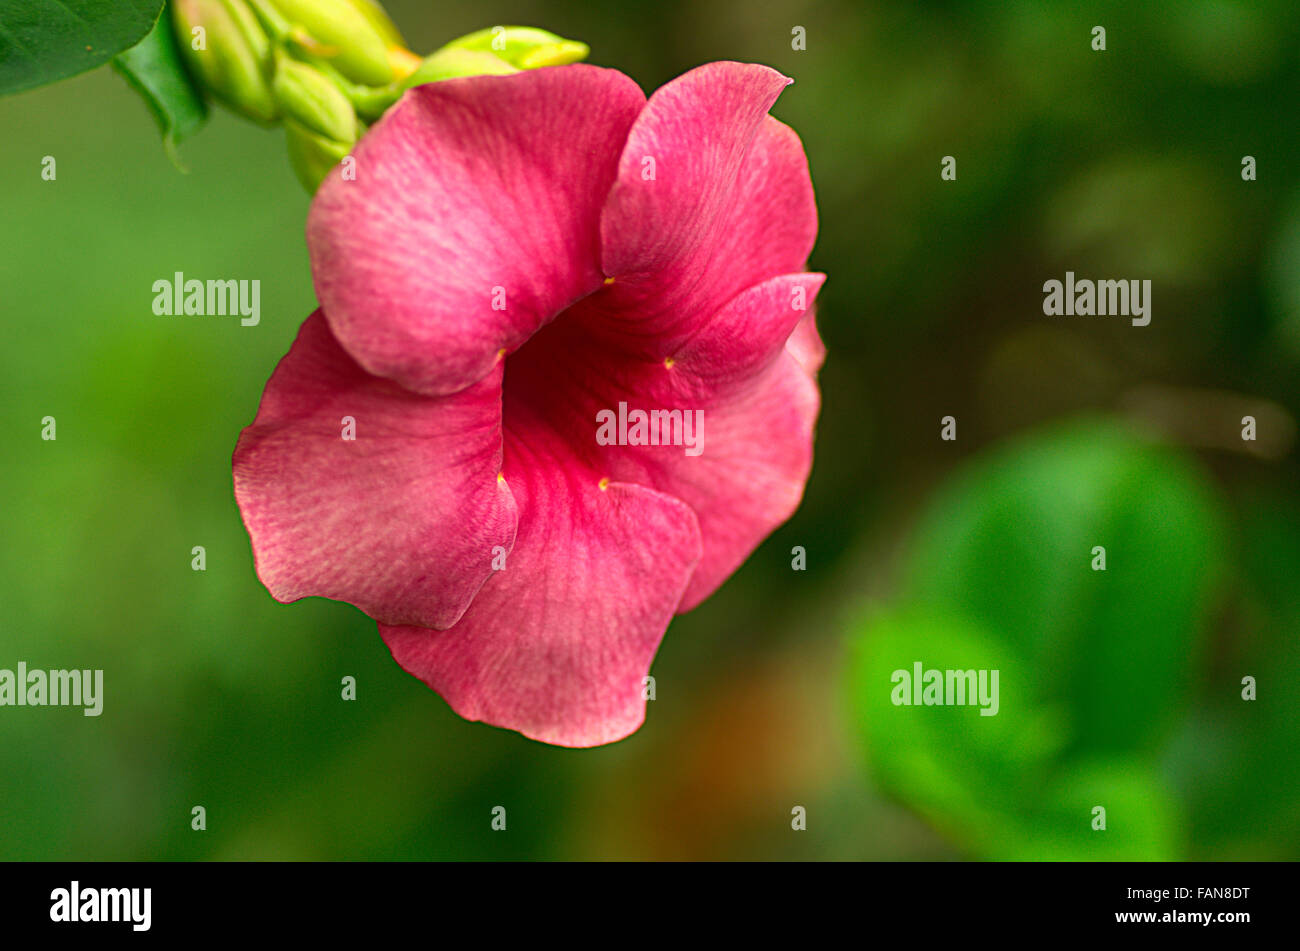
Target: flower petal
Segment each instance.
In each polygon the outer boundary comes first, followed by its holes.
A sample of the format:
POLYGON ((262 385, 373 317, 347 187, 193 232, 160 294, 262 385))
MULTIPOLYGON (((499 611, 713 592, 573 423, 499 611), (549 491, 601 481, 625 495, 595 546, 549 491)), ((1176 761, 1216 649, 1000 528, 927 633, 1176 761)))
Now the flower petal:
POLYGON ((688 611, 710 596, 775 528, 787 520, 799 505, 811 469, 814 428, 821 404, 814 371, 802 364, 790 346, 792 331, 806 319, 806 311, 792 309, 792 291, 804 291, 801 301, 810 307, 824 276, 805 273, 773 279, 740 295, 683 345, 672 360, 625 378, 629 407, 697 411, 696 456, 674 446, 608 447, 612 477, 649 486, 685 501, 698 514, 703 554, 678 611, 688 611))
POLYGON ((798 324, 787 342, 787 348, 800 363, 810 374, 815 376, 823 364, 826 356, 826 349, 817 329, 814 310, 810 308, 807 314, 798 324))
POLYGON ((287 602, 314 595, 348 601, 380 621, 445 628, 456 622, 489 574, 495 545, 509 552, 515 536, 516 507, 508 486, 498 478, 502 463, 500 366, 477 384, 451 396, 425 398, 365 372, 340 348, 319 309, 304 323, 294 344, 269 380, 254 423, 242 432, 233 458, 235 494, 252 543, 258 575, 276 599, 287 602), (345 417, 352 417, 355 439, 344 439, 345 417))
POLYGON ((492 575, 459 622, 447 632, 381 625, 380 630, 398 663, 442 695, 460 716, 516 730, 531 738, 562 746, 587 747, 616 741, 635 731, 644 720, 643 680, 700 554, 699 532, 694 514, 680 501, 641 486, 611 482, 600 488, 600 474, 579 463, 558 438, 530 417, 516 430, 508 407, 507 476, 519 504, 519 537, 505 569, 492 575))
POLYGON ((798 505, 811 467, 813 431, 820 405, 813 364, 803 365, 791 343, 795 329, 806 324, 824 275, 805 273, 779 276, 745 291, 680 341, 680 349, 665 352, 657 338, 647 341, 644 357, 611 350, 603 334, 609 288, 585 300, 507 361, 507 421, 513 400, 527 403, 562 428, 563 440, 592 467, 621 482, 644 485, 688 503, 699 519, 703 553, 680 610, 689 610, 713 592, 798 505), (685 417, 678 416, 678 430, 650 445, 602 445, 596 440, 603 411, 617 415, 622 402, 628 412, 692 412, 700 421, 698 452, 685 444, 685 417))
POLYGON ((319 191, 309 213, 307 237, 317 294, 339 343, 367 370, 425 394, 445 394, 475 383, 492 369, 502 348, 514 348, 564 308, 601 285, 599 237, 600 208, 614 180, 621 149, 645 96, 632 80, 617 71, 578 64, 511 74, 450 80, 413 88, 366 134, 355 151, 355 181, 333 171, 319 191))
POLYGON ((615 477, 643 482, 688 503, 699 517, 703 555, 679 609, 687 612, 711 595, 774 529, 787 520, 798 507, 811 469, 814 427, 821 403, 814 372, 798 358, 809 345, 805 335, 796 339, 797 328, 807 326, 814 299, 826 277, 820 274, 797 274, 773 278, 740 294, 681 345, 669 365, 638 386, 642 399, 664 408, 683 406, 699 410, 701 430, 697 456, 650 447, 620 453, 623 464, 612 467, 615 477))
MULTIPOLYGON (((685 613, 709 597, 773 530, 789 519, 799 506, 812 465, 814 428, 820 407, 820 394, 815 380, 788 351, 782 350, 765 372, 749 386, 703 406, 703 452, 697 457, 660 451, 652 454, 643 450, 638 461, 644 469, 637 479, 688 503, 699 517, 703 555, 678 610, 685 613)), ((632 475, 618 466, 619 478, 632 475)))
POLYGON ((737 296, 680 342, 677 349, 667 354, 680 377, 691 377, 693 388, 707 397, 716 396, 742 388, 763 372, 782 350, 791 346, 801 353, 810 345, 805 336, 795 340, 795 334, 809 319, 813 303, 826 278, 822 273, 799 273, 775 277, 749 288, 737 296))
POLYGON ((619 175, 602 214, 603 266, 613 277, 620 322, 632 338, 673 338, 687 334, 741 291, 774 276, 802 270, 816 238, 817 214, 806 158, 796 133, 766 113, 789 80, 768 67, 724 62, 698 68, 656 90, 631 130, 619 164, 619 175))

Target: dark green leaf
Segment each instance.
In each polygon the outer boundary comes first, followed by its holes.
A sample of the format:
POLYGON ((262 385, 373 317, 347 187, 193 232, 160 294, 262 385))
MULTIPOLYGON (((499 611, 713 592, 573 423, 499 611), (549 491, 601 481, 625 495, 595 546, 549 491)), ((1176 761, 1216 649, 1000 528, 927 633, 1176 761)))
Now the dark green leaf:
POLYGON ((0 0, 0 96, 36 87, 94 68, 139 42, 153 27, 163 7, 163 0, 0 0))
POLYGON ((1183 852, 1177 836, 1182 810, 1157 762, 1186 703, 1192 661, 1200 649, 1202 619, 1216 577, 1221 535, 1218 506, 1189 454, 1153 443, 1115 422, 1085 419, 1042 430, 979 457, 943 486, 917 529, 898 607, 869 614, 855 632, 852 701, 876 780, 971 854, 994 859, 1174 859, 1183 852), (999 671, 998 713, 981 717, 978 705, 896 705, 892 674, 920 662, 925 670, 999 671), (1106 570, 1093 570, 1094 546, 1106 547, 1106 570), (1097 806, 1105 809, 1105 830, 1093 826, 1097 806))
POLYGON ((1035 666, 1035 677, 1054 695, 1068 700, 1075 728, 1072 741, 1081 752, 1134 750, 1166 735, 1188 681, 1220 555, 1220 512, 1191 456, 1152 444, 1118 424, 1090 419, 1044 430, 987 454, 953 480, 941 493, 920 527, 907 580, 907 592, 921 602, 946 606, 984 625, 1035 666), (1093 549, 1105 548, 1106 570, 1092 570, 1093 549))
POLYGON ((1008 828, 1005 817, 1019 812, 1030 778, 1044 775, 1050 760, 1062 743, 1062 728, 1049 707, 1038 702, 1032 669, 988 631, 956 615, 916 606, 871 613, 854 631, 850 695, 858 734, 863 738, 877 782, 923 815, 973 855, 991 856, 1008 847, 1017 834, 1008 828), (912 672, 917 662, 926 670, 998 670, 998 713, 983 717, 978 706, 928 706, 915 703, 895 704, 895 671, 912 672))
POLYGON ((1150 762, 1131 756, 1074 759, 1064 754, 1066 718, 1060 705, 1044 691, 1033 666, 1007 648, 1001 639, 961 617, 920 607, 870 614, 854 632, 850 695, 857 734, 863 739, 877 783, 915 810, 969 855, 996 860, 1177 860, 1178 805, 1150 762), (925 670, 998 671, 997 714, 982 717, 979 705, 895 705, 895 671, 910 672, 919 661, 925 670), (1105 830, 1093 828, 1097 806, 1105 809, 1105 830))

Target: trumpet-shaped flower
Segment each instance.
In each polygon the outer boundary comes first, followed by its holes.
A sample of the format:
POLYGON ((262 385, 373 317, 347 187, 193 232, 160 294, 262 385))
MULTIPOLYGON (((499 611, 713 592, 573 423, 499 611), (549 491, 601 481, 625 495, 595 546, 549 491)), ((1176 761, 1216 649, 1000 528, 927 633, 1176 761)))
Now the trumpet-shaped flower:
POLYGON ((811 464, 822 348, 810 307, 824 277, 803 271, 818 228, 812 188, 800 140, 767 112, 789 80, 767 67, 723 62, 696 68, 646 97, 632 80, 613 70, 577 65, 447 81, 413 88, 356 145, 352 175, 332 171, 313 201, 306 232, 319 303, 268 383, 255 422, 243 432, 234 456, 235 488, 261 580, 281 602, 313 595, 349 601, 374 619, 398 663, 442 695, 456 712, 562 746, 592 746, 626 737, 645 719, 645 678, 670 619, 704 601, 799 504, 811 464))

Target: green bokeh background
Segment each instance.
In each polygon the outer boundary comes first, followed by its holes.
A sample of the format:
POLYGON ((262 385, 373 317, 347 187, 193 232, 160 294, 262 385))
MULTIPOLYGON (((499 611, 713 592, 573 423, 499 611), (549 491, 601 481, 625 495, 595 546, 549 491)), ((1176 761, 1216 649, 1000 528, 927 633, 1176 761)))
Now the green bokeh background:
POLYGON ((828 349, 815 468, 803 506, 708 603, 672 624, 653 668, 658 690, 643 730, 619 744, 586 752, 553 748, 459 717, 395 664, 368 619, 349 606, 315 599, 282 607, 258 583, 230 487, 229 455, 274 366, 315 304, 302 232, 308 202, 285 160, 282 137, 222 113, 180 150, 190 174, 172 168, 142 102, 107 68, 0 102, 0 267, 3 547, 0 551, 0 664, 104 669, 106 701, 99 719, 72 709, 0 708, 0 859, 777 858, 1300 858, 1300 495, 1294 443, 1300 357, 1300 12, 1292 2, 877 3, 393 2, 387 6, 417 52, 492 23, 532 23, 592 44, 591 62, 621 68, 648 90, 709 59, 763 61, 796 79, 773 111, 803 136, 818 193, 822 231, 810 265, 831 275, 818 304, 828 349), (970 708, 898 708, 889 703, 889 671, 913 662, 1002 669, 1001 713, 982 719, 970 708), (1065 274, 1153 281, 1152 323, 1043 317, 1041 284, 1065 274), (260 279, 262 324, 152 315, 152 282, 173 275, 260 279), (1258 443, 1241 442, 1241 415, 1258 417, 1258 443), (1108 546, 1108 572, 1090 570, 1093 545, 1108 546), (958 418, 958 440, 939 440, 942 416, 958 418), (939 180, 943 155, 957 157, 957 181, 939 180), (1257 158, 1258 181, 1241 180, 1241 156, 1257 158), (1108 830, 1091 830, 1093 805, 1108 807, 1108 830), (41 441, 40 420, 57 417, 58 441, 41 441), (206 546, 207 571, 190 570, 192 546, 206 546), (357 677, 358 700, 340 700, 342 677, 357 677), (190 830, 192 806, 206 807, 208 830, 190 830), (1245 675, 1258 678, 1259 700, 1240 699, 1245 675), (791 571, 791 547, 807 549, 807 571, 791 571), (40 179, 43 156, 57 158, 57 181, 40 179), (1096 24, 1107 27, 1107 51, 1089 48, 1096 24), (508 809, 507 832, 489 826, 496 805, 508 809), (793 26, 807 28, 807 50, 791 50, 793 26), (807 831, 791 830, 793 807, 807 808, 807 831))

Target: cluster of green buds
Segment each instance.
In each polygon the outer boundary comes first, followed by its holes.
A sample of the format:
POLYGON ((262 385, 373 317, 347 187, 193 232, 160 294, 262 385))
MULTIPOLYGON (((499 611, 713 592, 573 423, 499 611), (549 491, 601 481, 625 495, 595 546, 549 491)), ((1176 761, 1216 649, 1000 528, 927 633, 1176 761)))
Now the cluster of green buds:
POLYGON ((409 87, 463 76, 507 74, 521 70, 572 63, 585 58, 588 47, 536 28, 495 26, 457 39, 422 59, 409 50, 383 8, 373 0, 171 0, 171 15, 177 41, 196 84, 238 113, 264 124, 282 124, 286 132, 288 154, 298 178, 313 193, 330 170, 349 153, 370 122, 376 121, 409 87))

